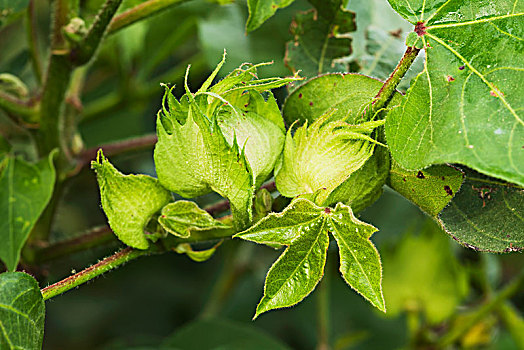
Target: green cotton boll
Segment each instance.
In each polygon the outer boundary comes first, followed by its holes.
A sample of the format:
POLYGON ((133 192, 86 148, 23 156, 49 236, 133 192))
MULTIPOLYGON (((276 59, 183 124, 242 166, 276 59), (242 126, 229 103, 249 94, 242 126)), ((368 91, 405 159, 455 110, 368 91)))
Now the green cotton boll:
POLYGON ((352 125, 339 121, 325 123, 334 111, 330 111, 319 118, 310 126, 305 125, 297 129, 294 136, 291 135, 291 128, 287 133, 281 165, 276 175, 276 185, 281 194, 287 197, 293 197, 305 194, 318 192, 315 197, 315 202, 320 205, 324 204, 332 192, 355 172, 361 168, 372 155, 377 142, 370 136, 375 128, 382 125, 384 121, 371 121, 356 125, 352 125))
POLYGON ((190 91, 187 82, 189 67, 186 72, 185 85, 186 94, 178 101, 172 94, 172 89, 166 88, 161 111, 158 113, 157 124, 158 141, 154 153, 155 164, 159 181, 166 188, 186 198, 196 197, 213 191, 230 200, 236 230, 245 228, 252 221, 252 201, 255 189, 270 175, 283 147, 285 129, 283 119, 275 100, 270 92, 266 102, 261 93, 282 86, 299 79, 298 77, 257 79, 256 68, 265 64, 255 65, 245 64, 232 72, 219 82, 212 85, 225 59, 225 52, 222 60, 195 94, 190 91))
POLYGON ((285 135, 282 118, 277 104, 272 94, 270 94, 267 103, 258 91, 250 91, 243 93, 239 91, 235 91, 224 97, 232 106, 226 106, 218 112, 217 121, 229 145, 233 146, 235 138, 237 144, 242 148, 252 171, 256 189, 269 177, 277 160, 281 153, 284 145, 285 135))

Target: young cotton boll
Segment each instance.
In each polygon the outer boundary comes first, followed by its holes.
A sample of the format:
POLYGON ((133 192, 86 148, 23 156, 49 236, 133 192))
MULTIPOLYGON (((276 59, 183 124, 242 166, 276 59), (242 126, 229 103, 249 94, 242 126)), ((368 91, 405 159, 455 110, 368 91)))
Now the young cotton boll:
POLYGON ((356 125, 351 125, 340 121, 325 123, 334 111, 330 111, 319 118, 310 126, 305 125, 297 129, 293 137, 290 129, 287 134, 283 155, 282 164, 276 176, 276 185, 281 194, 288 197, 293 197, 306 194, 314 194, 314 200, 318 205, 322 205, 333 191, 352 174, 363 166, 373 153, 376 141, 369 136, 375 128, 383 124, 383 121, 371 121, 356 125))

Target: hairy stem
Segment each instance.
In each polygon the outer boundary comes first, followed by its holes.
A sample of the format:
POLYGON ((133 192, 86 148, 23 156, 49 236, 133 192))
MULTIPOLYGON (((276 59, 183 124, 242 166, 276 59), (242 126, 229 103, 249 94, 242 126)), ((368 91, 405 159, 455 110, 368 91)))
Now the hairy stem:
POLYGON ((78 43, 76 48, 71 51, 71 60, 77 65, 82 65, 88 62, 93 57, 101 42, 103 37, 106 32, 111 21, 122 1, 123 0, 107 0, 95 18, 95 20, 89 29, 85 37, 78 43))
POLYGON ((376 112, 383 108, 387 107, 387 105, 393 96, 396 91, 396 88, 416 58, 420 50, 416 48, 408 46, 402 58, 395 69, 386 81, 376 96, 374 101, 372 111, 376 112))
POLYGON ((110 34, 114 33, 134 23, 151 16, 174 5, 183 3, 189 0, 149 0, 128 10, 117 16, 111 21, 108 32, 110 34))
POLYGON ((93 279, 98 276, 106 272, 116 268, 124 264, 141 256, 152 254, 153 252, 149 250, 138 250, 128 247, 104 259, 96 264, 89 267, 80 272, 75 274, 60 281, 41 290, 44 301, 50 299, 93 279))

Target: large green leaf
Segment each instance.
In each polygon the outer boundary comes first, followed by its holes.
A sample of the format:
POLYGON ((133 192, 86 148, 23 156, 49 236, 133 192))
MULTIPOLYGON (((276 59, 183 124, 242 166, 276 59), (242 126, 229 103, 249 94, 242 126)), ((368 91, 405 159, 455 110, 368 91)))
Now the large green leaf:
POLYGON ((122 175, 105 157, 100 149, 96 161, 92 161, 92 167, 96 172, 99 185, 102 206, 112 230, 123 243, 134 248, 145 249, 149 248, 149 243, 144 232, 144 228, 151 217, 172 199, 171 193, 159 184, 157 179, 144 175, 122 175))
POLYGON ((472 0, 389 0, 393 8, 413 24, 417 24, 416 31, 426 49, 425 71, 420 74, 412 85, 401 106, 387 117, 386 132, 388 144, 394 158, 402 167, 412 170, 417 170, 436 163, 460 163, 491 176, 524 185, 524 155, 522 144, 524 137, 523 97, 524 63, 524 3, 513 0, 481 1, 472 0))
POLYGON ((192 230, 197 230, 199 231, 220 228, 228 228, 228 226, 213 218, 209 213, 202 209, 194 202, 181 200, 173 203, 170 203, 163 207, 160 215, 158 221, 166 231, 176 236, 185 238, 189 237, 192 230))
POLYGON ((351 39, 348 34, 356 29, 355 22, 355 14, 345 9, 346 0, 312 1, 316 8, 309 11, 296 14, 290 28, 293 39, 286 44, 285 64, 294 72, 301 71, 301 75, 310 78, 326 72, 336 72, 347 71, 347 65, 336 61, 340 58, 351 54, 351 39))
POLYGON ((290 5, 295 0, 248 0, 248 4, 249 14, 248 20, 246 24, 246 31, 250 32, 258 28, 280 8, 283 8, 290 5))
POLYGON ((477 250, 495 252, 508 252, 524 250, 524 187, 491 178, 473 171, 466 169, 466 179, 460 191, 451 202, 439 215, 439 220, 446 231, 462 244, 466 246, 477 250))
POLYGON ((0 259, 3 260, 8 270, 15 270, 19 260, 21 250, 30 232, 51 198, 55 182, 55 171, 53 163, 54 152, 36 164, 30 164, 19 158, 7 156, 0 160, 0 239, 0 259))
POLYGON ((45 307, 43 299, 37 281, 28 274, 20 272, 9 272, 0 274, 0 349, 17 349, 38 350, 42 348, 44 329, 45 307))
POLYGON ((292 306, 298 303, 311 293, 322 277, 329 243, 328 232, 332 232, 338 243, 340 252, 340 270, 345 281, 354 289, 361 294, 380 310, 385 311, 381 288, 381 267, 379 255, 369 239, 376 229, 372 226, 356 219, 349 207, 339 203, 335 209, 320 207, 303 198, 297 198, 281 213, 272 213, 247 230, 236 235, 236 237, 262 244, 283 245, 288 246, 270 269, 267 275, 264 290, 264 295, 257 308, 255 318, 262 313, 273 309, 292 306))
POLYGON ((448 204, 459 190, 464 179, 464 173, 459 169, 446 165, 436 165, 423 170, 415 171, 410 171, 403 169, 393 162, 388 179, 388 185, 421 208, 424 211, 435 218, 448 204))
POLYGON ((418 235, 408 232, 396 248, 388 253, 384 253, 384 293, 388 308, 388 316, 396 316, 402 312, 412 312, 423 313, 428 321, 432 324, 440 323, 456 312, 456 308, 467 294, 467 273, 454 255, 450 239, 443 234, 429 219, 427 223, 418 235))

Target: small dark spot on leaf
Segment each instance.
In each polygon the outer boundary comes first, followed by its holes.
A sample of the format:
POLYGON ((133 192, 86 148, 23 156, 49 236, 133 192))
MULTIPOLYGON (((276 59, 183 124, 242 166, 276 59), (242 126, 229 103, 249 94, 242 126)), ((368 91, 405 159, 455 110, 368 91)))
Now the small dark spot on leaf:
POLYGON ((452 82, 455 81, 455 78, 451 77, 453 76, 448 75, 446 79, 447 79, 448 82, 452 82))
POLYGON ((464 70, 465 68, 465 66, 463 65, 459 67, 459 70, 464 70))
POLYGON ((247 108, 249 104, 245 104, 244 107, 247 108))
POLYGON ((510 238, 510 237, 509 233, 507 236, 506 234, 506 238, 510 238))
POLYGON ((412 192, 416 192, 415 191, 412 187, 411 191, 412 189, 412 192))
POLYGON ((417 175, 415 176, 420 179, 424 179, 425 177, 425 176, 422 171, 418 171, 417 175))
POLYGON ((313 102, 309 102, 309 105, 312 106, 313 106, 313 102))
POLYGON ((444 181, 445 181, 445 177, 443 176, 440 178, 444 181))
POLYGON ((279 6, 274 4, 271 6, 273 9, 277 9, 278 7, 279 6))
POLYGON ((446 186, 445 184, 444 189, 448 195, 453 196, 453 192, 451 188, 447 185, 446 186))
POLYGON ((332 84, 334 85, 332 86, 336 87, 337 83, 336 82, 332 84))
POLYGON ((166 215, 161 215, 162 218, 166 218, 166 215))
POLYGON ((299 93, 298 98, 302 98, 303 97, 302 93, 299 93))
POLYGON ((407 181, 405 177, 404 176, 403 180, 405 183, 407 181))
POLYGON ((326 214, 330 214, 331 213, 331 209, 328 207, 327 206, 324 210, 324 211, 326 214))

